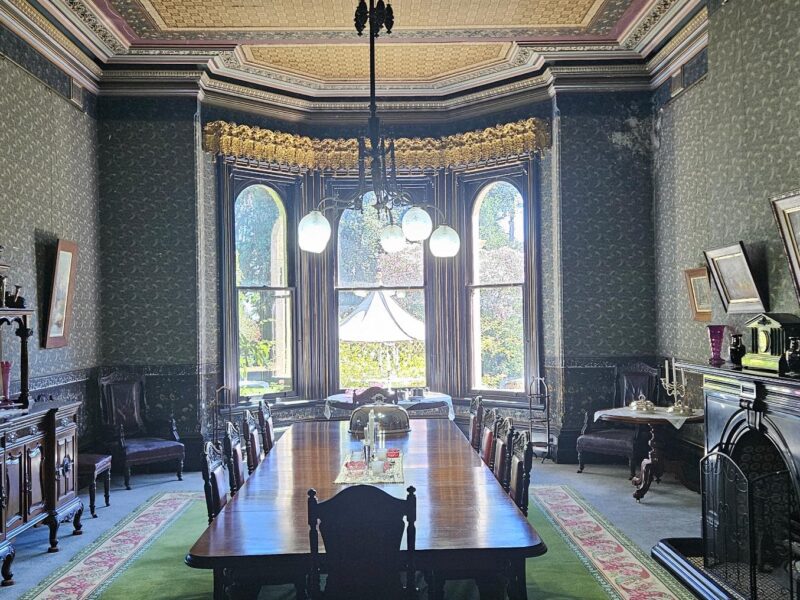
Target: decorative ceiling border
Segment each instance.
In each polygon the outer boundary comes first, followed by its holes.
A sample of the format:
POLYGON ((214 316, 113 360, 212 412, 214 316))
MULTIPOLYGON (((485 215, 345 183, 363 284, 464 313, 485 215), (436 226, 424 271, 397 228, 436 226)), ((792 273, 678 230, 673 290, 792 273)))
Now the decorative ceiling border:
POLYGON ((127 46, 121 42, 118 35, 111 30, 83 0, 61 0, 65 5, 80 22, 85 25, 94 36, 104 44, 111 54, 123 54, 127 52, 127 46))
POLYGON ((629 32, 622 41, 622 46, 627 49, 633 49, 638 46, 669 12, 675 6, 682 2, 682 0, 658 0, 645 18, 639 21, 637 25, 629 32))
MULTIPOLYGON (((315 138, 221 121, 215 121, 205 125, 203 132, 203 150, 229 157, 250 160, 292 168, 352 172, 358 168, 359 142, 357 138, 315 138)), ((462 167, 515 158, 549 147, 549 130, 545 121, 531 118, 484 129, 435 138, 398 138, 394 140, 397 168, 408 170, 432 169, 462 167)))
POLYGON ((696 32, 708 26, 709 15, 707 7, 703 6, 694 17, 692 17, 682 29, 670 39, 668 43, 652 58, 647 63, 647 68, 652 72, 659 68, 673 53, 677 49, 681 46, 696 32))
POLYGON ((12 8, 29 23, 10 15, 9 24, 13 21, 17 28, 24 28, 37 38, 37 42, 32 46, 41 48, 47 43, 50 55, 54 52, 68 56, 75 61, 82 67, 83 75, 86 79, 85 84, 96 81, 102 73, 102 69, 74 43, 29 3, 25 0, 6 0, 8 7, 12 8), (30 24, 42 31, 47 38, 42 41, 35 31, 31 31, 30 24))

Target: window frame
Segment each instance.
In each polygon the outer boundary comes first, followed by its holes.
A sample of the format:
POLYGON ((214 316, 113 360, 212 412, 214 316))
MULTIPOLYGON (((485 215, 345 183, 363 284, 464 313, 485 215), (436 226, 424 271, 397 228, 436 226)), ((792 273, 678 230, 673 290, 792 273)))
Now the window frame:
POLYGON ((233 164, 227 161, 220 161, 221 208, 220 262, 222 289, 221 349, 224 385, 228 389, 234 405, 252 405, 253 401, 247 398, 272 400, 278 402, 298 398, 299 383, 298 378, 299 334, 298 330, 300 302, 296 289, 298 250, 296 242, 297 217, 296 212, 301 183, 298 177, 285 175, 265 170, 233 164), (290 314, 291 366, 292 385, 289 390, 248 397, 240 397, 239 382, 239 290, 264 291, 288 291, 291 304, 290 314), (239 286, 236 279, 235 203, 242 191, 256 185, 263 185, 275 191, 283 206, 286 216, 286 287, 266 286, 239 286))
MULTIPOLYGON (((421 241, 423 266, 422 283, 418 286, 363 286, 359 287, 347 286, 339 286, 339 227, 344 211, 340 210, 335 213, 334 225, 331 237, 333 254, 332 269, 333 299, 332 314, 334 334, 330 350, 333 364, 336 370, 335 380, 337 393, 342 393, 346 390, 341 386, 339 355, 339 297, 341 292, 352 292, 358 290, 422 291, 425 308, 425 386, 429 386, 431 369, 430 345, 431 333, 431 309, 429 299, 429 267, 430 254, 428 248, 428 240, 421 241)), ((398 181, 402 190, 408 193, 415 204, 432 202, 434 191, 434 181, 433 177, 407 176, 399 176, 398 181)), ((347 198, 358 190, 358 181, 352 178, 332 179, 327 182, 326 194, 347 198)), ((368 179, 367 186, 371 185, 368 179)))
POLYGON ((541 374, 541 326, 539 293, 538 240, 535 199, 533 160, 500 167, 493 167, 471 172, 464 172, 459 179, 459 201, 464 208, 461 218, 463 236, 469 242, 462 245, 465 274, 464 308, 465 313, 463 338, 465 342, 466 364, 462 372, 470 396, 480 395, 487 399, 514 402, 527 402, 529 385, 532 379, 541 374), (475 348, 475 333, 473 329, 473 290, 484 288, 506 288, 521 287, 523 307, 523 338, 524 352, 523 391, 498 390, 478 387, 474 378, 474 363, 481 350, 475 348), (514 186, 522 197, 523 217, 524 278, 521 284, 475 284, 475 251, 474 242, 475 236, 474 212, 484 189, 496 182, 505 182, 514 186))

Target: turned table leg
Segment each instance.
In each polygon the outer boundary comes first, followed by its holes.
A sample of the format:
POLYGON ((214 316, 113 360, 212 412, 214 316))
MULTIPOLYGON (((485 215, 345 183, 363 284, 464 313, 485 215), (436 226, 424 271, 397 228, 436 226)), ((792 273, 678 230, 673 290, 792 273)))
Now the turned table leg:
POLYGON ((105 472, 104 485, 104 494, 105 506, 110 506, 110 496, 111 474, 111 470, 110 468, 105 472))
POLYGON ((90 513, 93 518, 97 518, 96 511, 96 490, 97 486, 95 477, 93 478, 90 484, 89 489, 89 503, 90 513))
POLYGON ((642 461, 640 475, 631 480, 632 484, 638 487, 632 495, 639 502, 646 494, 655 478, 659 482, 664 471, 663 458, 664 442, 659 434, 660 430, 659 426, 652 423, 649 424, 651 435, 649 443, 650 450, 648 457, 642 461))

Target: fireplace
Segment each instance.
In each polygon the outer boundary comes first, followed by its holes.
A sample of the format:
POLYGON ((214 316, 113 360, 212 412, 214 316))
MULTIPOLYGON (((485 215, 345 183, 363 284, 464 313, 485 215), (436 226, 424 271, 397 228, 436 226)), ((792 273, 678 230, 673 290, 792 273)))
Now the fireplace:
POLYGON ((800 380, 713 367, 687 367, 703 373, 706 417, 706 453, 700 463, 702 503, 702 537, 698 539, 665 539, 653 548, 652 555, 702 599, 795 600, 800 598, 800 514, 797 497, 800 456, 800 380))

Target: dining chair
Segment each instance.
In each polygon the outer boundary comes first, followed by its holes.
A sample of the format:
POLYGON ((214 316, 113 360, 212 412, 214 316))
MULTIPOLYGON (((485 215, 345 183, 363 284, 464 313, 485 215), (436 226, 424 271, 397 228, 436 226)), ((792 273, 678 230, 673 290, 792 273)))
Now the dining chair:
POLYGON ((470 424, 469 428, 470 434, 470 443, 477 453, 480 449, 482 428, 482 422, 484 414, 484 411, 482 403, 482 396, 478 395, 473 398, 470 403, 470 424))
POLYGON ((415 545, 416 495, 414 486, 408 487, 406 499, 399 499, 374 486, 358 485, 346 488, 328 500, 318 502, 315 489, 308 490, 308 516, 311 568, 308 586, 311 598, 323 598, 327 600, 396 600, 416 597, 414 555, 415 545), (327 574, 324 594, 320 592, 320 576, 319 534, 325 546, 324 567, 327 574), (405 530, 408 551, 403 555, 400 549, 405 530), (400 574, 405 569, 407 585, 402 584, 400 574))
POLYGON ((204 485, 204 490, 208 515, 208 521, 210 524, 228 502, 228 493, 225 489, 225 458, 219 448, 212 442, 205 442, 203 450, 203 459, 201 468, 204 485))
POLYGON ((274 426, 270 408, 266 401, 263 400, 259 401, 258 416, 258 421, 261 432, 264 454, 269 453, 274 445, 274 426))
POLYGON ((494 456, 492 470, 498 481, 507 493, 509 490, 510 468, 514 430, 511 419, 507 418, 499 420, 495 442, 494 456))
POLYGON ((482 431, 480 449, 480 455, 483 461, 490 469, 492 468, 495 436, 495 428, 499 417, 495 408, 485 412, 482 422, 482 431))
POLYGON ((223 448, 229 474, 231 496, 235 495, 238 491, 242 487, 248 476, 247 464, 242 444, 242 439, 239 429, 231 421, 226 421, 225 426, 225 435, 223 441, 223 448))
POLYGON ((252 474, 263 459, 264 455, 262 448, 262 435, 257 420, 249 410, 246 410, 243 417, 242 430, 246 446, 246 450, 248 473, 252 474))
POLYGON ((529 493, 529 488, 534 451, 533 444, 528 431, 514 432, 511 447, 509 469, 509 483, 508 492, 512 499, 524 515, 528 515, 529 493))

